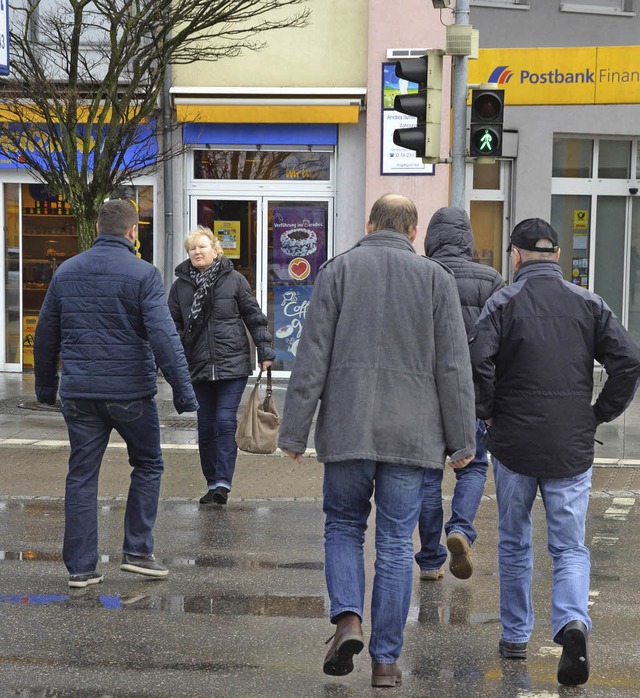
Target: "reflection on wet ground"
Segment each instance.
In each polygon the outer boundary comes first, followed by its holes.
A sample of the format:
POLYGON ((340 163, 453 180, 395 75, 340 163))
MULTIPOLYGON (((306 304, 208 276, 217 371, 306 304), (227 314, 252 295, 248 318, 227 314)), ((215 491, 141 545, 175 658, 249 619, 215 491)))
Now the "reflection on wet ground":
POLYGON ((250 596, 241 594, 233 595, 220 595, 213 597, 151 594, 111 595, 98 594, 92 589, 72 590, 69 594, 58 595, 54 594, 0 594, 0 604, 56 605, 70 609, 96 609, 101 608, 111 610, 130 608, 155 612, 239 615, 289 616, 299 618, 319 618, 325 616, 324 596, 289 596, 274 594, 269 594, 250 596))
MULTIPOLYGON (((186 567, 220 568, 220 569, 243 568, 251 569, 316 570, 322 571, 325 563, 317 561, 281 562, 251 557, 224 555, 204 555, 195 557, 173 556, 166 556, 161 559, 163 563, 171 568, 186 567)), ((5 561, 40 562, 62 562, 62 552, 57 552, 32 550, 16 551, 0 551, 0 562, 5 561)), ((114 557, 104 554, 100 556, 100 563, 107 563, 115 559, 119 561, 119 556, 114 557)))

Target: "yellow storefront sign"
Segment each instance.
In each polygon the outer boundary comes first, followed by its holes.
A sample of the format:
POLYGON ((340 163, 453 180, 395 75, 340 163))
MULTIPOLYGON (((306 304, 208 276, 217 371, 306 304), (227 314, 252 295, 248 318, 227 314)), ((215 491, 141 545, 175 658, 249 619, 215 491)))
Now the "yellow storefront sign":
POLYGON ((484 49, 479 52, 479 58, 469 62, 468 83, 496 83, 505 90, 505 105, 520 105, 617 104, 640 104, 640 46, 606 46, 594 47, 508 49, 484 49))
POLYGON ((214 221, 214 232, 217 236, 226 257, 234 259, 240 259, 241 226, 240 221, 214 221))
POLYGON ((23 316, 23 350, 22 355, 23 363, 23 367, 30 368, 34 366, 33 345, 38 316, 23 316))

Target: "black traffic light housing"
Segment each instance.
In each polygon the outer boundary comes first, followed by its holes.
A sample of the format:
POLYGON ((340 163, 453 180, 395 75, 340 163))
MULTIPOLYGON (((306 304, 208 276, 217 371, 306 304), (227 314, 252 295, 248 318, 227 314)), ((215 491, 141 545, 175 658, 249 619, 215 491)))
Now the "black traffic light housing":
POLYGON ((469 151, 471 157, 487 157, 492 158, 501 157, 502 153, 504 108, 504 90, 490 87, 485 88, 481 87, 472 90, 471 103, 470 136, 470 146, 469 151))
POLYGON ((439 162, 441 109, 442 99, 442 66, 444 51, 435 49, 427 51, 424 56, 396 61, 395 76, 419 84, 417 93, 397 95, 394 101, 394 109, 401 113, 416 117, 418 121, 416 127, 394 129, 393 144, 415 151, 417 157, 423 158, 423 162, 439 162))

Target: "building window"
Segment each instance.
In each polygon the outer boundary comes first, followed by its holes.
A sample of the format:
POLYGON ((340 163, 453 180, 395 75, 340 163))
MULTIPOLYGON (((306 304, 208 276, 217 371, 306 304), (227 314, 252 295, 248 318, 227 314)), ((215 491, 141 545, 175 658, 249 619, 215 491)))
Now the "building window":
POLYGON ((560 11, 565 12, 587 13, 598 14, 621 14, 633 16, 635 14, 633 10, 633 0, 572 0, 569 2, 560 2, 560 11))
POLYGON ((194 150, 194 179, 199 180, 205 179, 216 180, 330 181, 331 176, 331 152, 303 151, 233 150, 207 150, 194 150))
POLYGON ((601 139, 599 146, 598 177, 602 179, 628 179, 630 176, 631 162, 631 148, 632 142, 629 140, 607 140, 601 139))
POLYGON ((507 9, 524 9, 528 10, 530 6, 529 0, 471 0, 470 2, 471 6, 482 7, 487 7, 507 9))
POLYGON ((593 139, 565 138, 554 138, 553 145, 553 177, 588 178, 592 176, 593 143, 593 139))

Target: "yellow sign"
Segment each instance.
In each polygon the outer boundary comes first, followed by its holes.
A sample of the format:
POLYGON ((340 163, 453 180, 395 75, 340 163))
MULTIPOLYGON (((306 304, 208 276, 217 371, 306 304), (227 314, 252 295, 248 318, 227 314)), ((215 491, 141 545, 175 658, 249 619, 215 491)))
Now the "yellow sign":
POLYGON ((214 233, 217 236, 226 256, 233 259, 240 259, 240 251, 241 239, 240 234, 241 228, 240 221, 214 221, 214 233))
POLYGON ((589 224, 589 210, 574 210, 573 219, 573 229, 588 230, 589 224))
POLYGON ((504 49, 484 49, 479 51, 479 58, 469 62, 468 83, 496 83, 505 90, 505 105, 574 104, 640 104, 640 46, 606 46, 598 47, 504 49))
POLYGON ((22 356, 24 368, 33 367, 34 363, 33 348, 35 331, 38 318, 38 316, 23 316, 23 349, 22 356))

